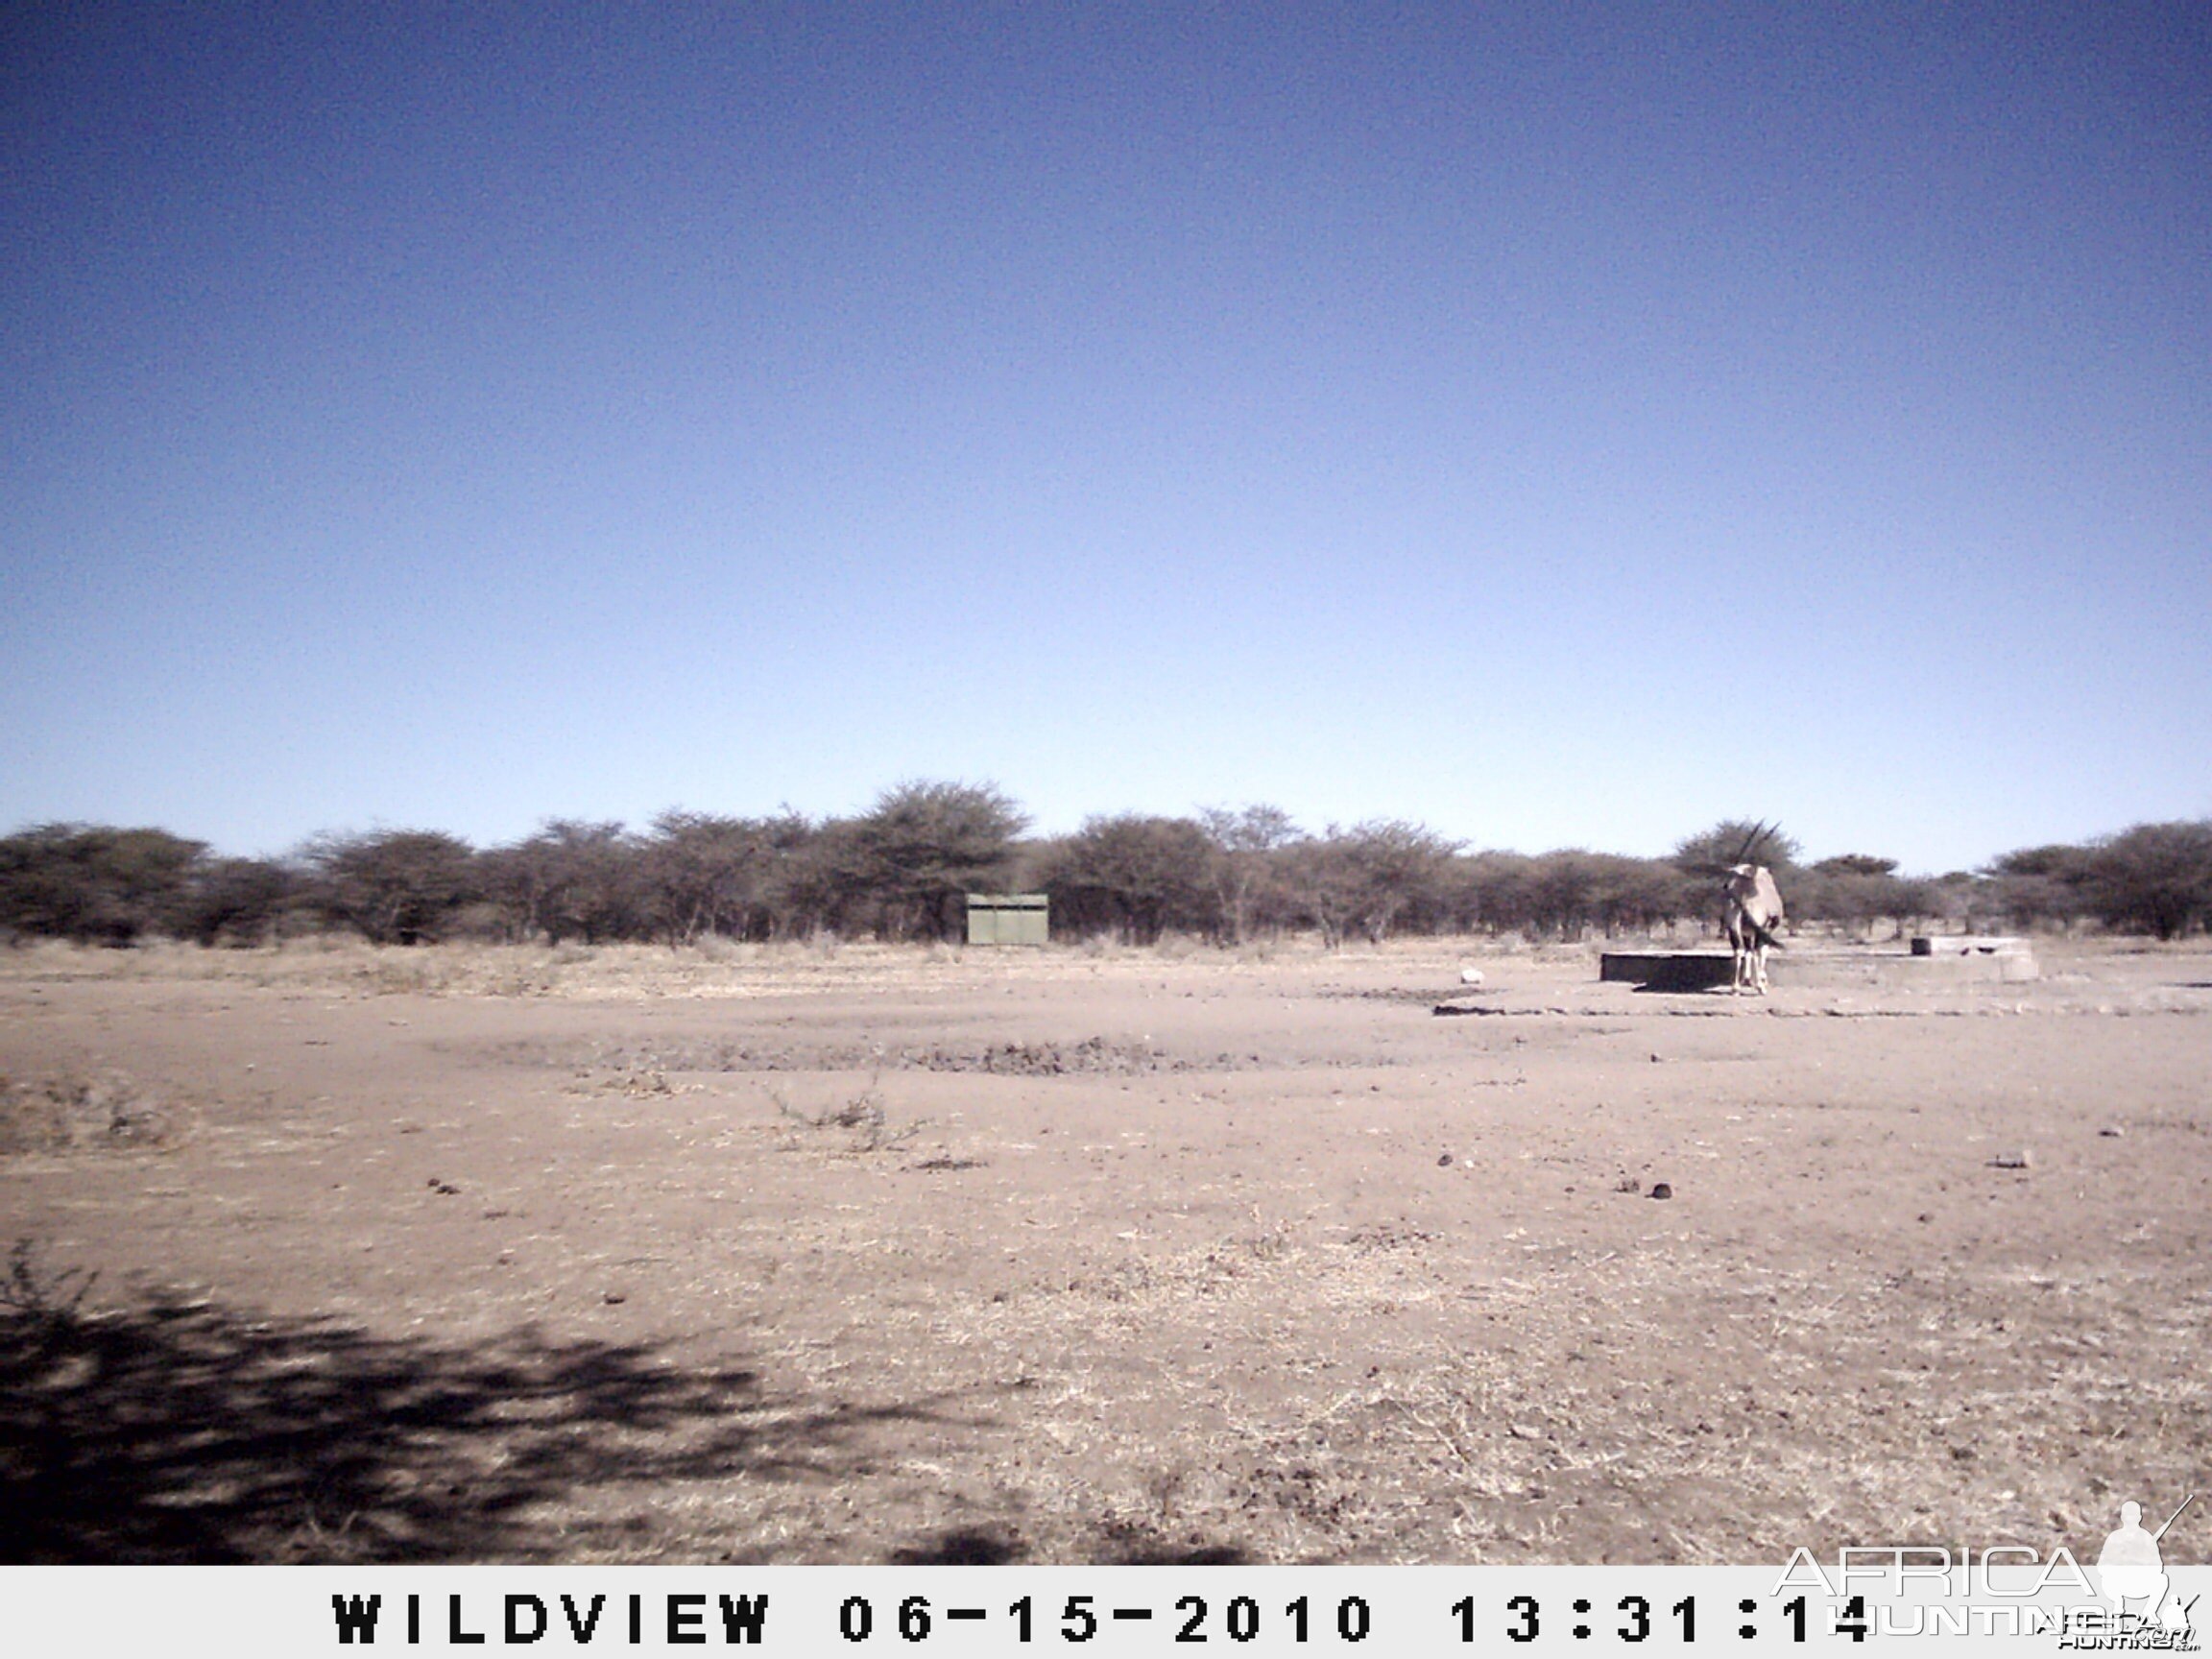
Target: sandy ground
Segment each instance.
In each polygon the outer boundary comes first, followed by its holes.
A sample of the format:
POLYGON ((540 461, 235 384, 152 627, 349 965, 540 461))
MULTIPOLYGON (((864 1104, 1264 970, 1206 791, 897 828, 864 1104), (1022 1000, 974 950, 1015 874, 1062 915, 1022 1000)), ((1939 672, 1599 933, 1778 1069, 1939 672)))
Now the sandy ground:
MULTIPOLYGON (((1754 1562, 1906 1540, 2094 1550, 2127 1497, 2161 1513, 2212 1482, 2212 954, 2042 943, 2035 984, 1895 980, 1737 998, 1601 986, 1588 951, 1496 952, 1455 941, 1359 953, 886 950, 84 952, 49 948, 0 954, 0 1243, 15 1243, 0 1331, 0 1560, 1754 1562), (1438 1018, 1466 963, 1484 971, 1479 1016, 1438 1018)), ((2169 1562, 2207 1560, 2212 1523, 2168 1536, 2169 1562)))

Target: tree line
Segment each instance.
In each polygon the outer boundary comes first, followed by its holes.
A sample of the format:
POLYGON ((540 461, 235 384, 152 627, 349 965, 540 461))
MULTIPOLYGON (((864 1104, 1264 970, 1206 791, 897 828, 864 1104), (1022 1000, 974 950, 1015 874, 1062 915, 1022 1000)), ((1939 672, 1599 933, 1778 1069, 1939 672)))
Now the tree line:
MULTIPOLYGON (((1229 945, 1312 929, 1330 946, 1412 934, 1518 934, 1564 941, 1657 932, 1718 919, 1720 873, 1740 853, 1752 826, 1725 820, 1654 859, 1568 848, 1540 854, 1476 850, 1401 819, 1305 830, 1278 807, 1208 808, 1190 816, 1095 815, 1070 836, 1026 837, 1027 816, 996 785, 911 781, 883 791, 866 813, 814 820, 790 809, 760 819, 671 809, 638 831, 617 823, 556 819, 516 843, 481 849, 443 830, 391 830, 318 836, 284 859, 220 857, 205 844, 156 829, 49 823, 0 839, 0 937, 127 946, 151 937, 250 946, 316 929, 350 931, 375 944, 409 945, 461 938, 550 942, 844 939, 960 940, 968 892, 1046 891, 1054 937, 1148 944, 1174 933, 1229 945)), ((1926 878, 1901 875, 1894 859, 1854 853, 1801 865, 1795 842, 1773 835, 1756 853, 1780 879, 1792 922, 1907 931, 1939 921, 1981 928, 2098 925, 2170 940, 2212 926, 2212 820, 2142 825, 2088 843, 2020 849, 1977 871, 1926 878)))

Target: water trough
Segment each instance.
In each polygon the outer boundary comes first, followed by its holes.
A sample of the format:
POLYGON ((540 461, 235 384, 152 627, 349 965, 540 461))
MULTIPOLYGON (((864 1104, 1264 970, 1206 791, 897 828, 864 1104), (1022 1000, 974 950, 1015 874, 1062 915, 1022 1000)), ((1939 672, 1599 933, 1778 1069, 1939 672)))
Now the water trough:
MULTIPOLYGON (((1869 985, 1924 985, 1987 982, 2027 982, 2040 977, 2035 958, 2024 939, 2006 936, 1938 936, 1912 938, 1909 949, 1845 948, 1793 944, 1767 955, 1768 979, 1776 989, 1869 985)), ((1726 951, 1607 951, 1600 956, 1600 982, 1627 983, 1653 993, 1694 993, 1727 989, 1732 982, 1733 959, 1726 951)))

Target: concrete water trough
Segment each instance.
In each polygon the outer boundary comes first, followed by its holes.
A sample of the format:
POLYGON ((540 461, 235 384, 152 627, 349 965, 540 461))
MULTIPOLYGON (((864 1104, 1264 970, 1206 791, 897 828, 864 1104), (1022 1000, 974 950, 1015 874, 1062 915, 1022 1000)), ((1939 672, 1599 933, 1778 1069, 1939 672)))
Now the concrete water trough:
MULTIPOLYGON (((1852 948, 1802 942, 1768 953, 1768 979, 1775 989, 1861 985, 1925 985, 1984 982, 2024 982, 2038 979, 2040 971, 2027 943, 2019 938, 1984 936, 1936 936, 1911 939, 1910 949, 1852 948)), ((1733 981, 1733 959, 1725 950, 1605 952, 1600 956, 1600 981, 1630 984, 1654 994, 1726 991, 1733 981)))
POLYGON ((1732 982, 1733 959, 1727 952, 1606 952, 1600 955, 1600 981, 1627 983, 1654 992, 1695 992, 1728 987, 1732 982))

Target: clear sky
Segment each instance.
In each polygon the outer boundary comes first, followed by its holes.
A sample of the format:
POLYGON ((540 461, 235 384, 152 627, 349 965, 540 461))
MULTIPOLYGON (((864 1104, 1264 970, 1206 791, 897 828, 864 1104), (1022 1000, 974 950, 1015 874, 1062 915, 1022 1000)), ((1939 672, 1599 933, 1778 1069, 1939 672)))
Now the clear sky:
POLYGON ((994 781, 1052 832, 1094 813, 1274 802, 1307 824, 1402 816, 1475 846, 1656 854, 1724 815, 1779 819, 1811 857, 1865 851, 1941 872, 2018 847, 2212 812, 2212 6, 2177 4, 515 5, 212 4, 12 6, 0 12, 0 831, 55 819, 157 825, 236 853, 279 853, 315 830, 422 826, 495 844, 556 815, 644 823, 658 811, 850 813, 902 778, 994 781))

